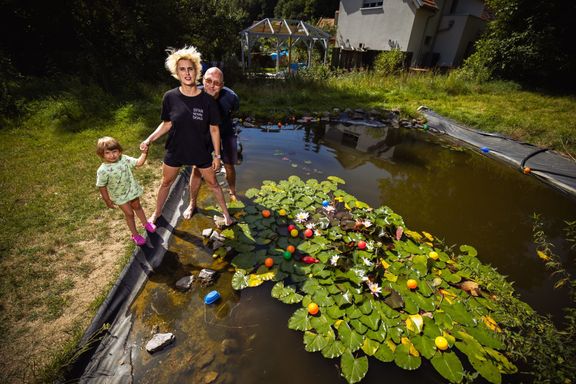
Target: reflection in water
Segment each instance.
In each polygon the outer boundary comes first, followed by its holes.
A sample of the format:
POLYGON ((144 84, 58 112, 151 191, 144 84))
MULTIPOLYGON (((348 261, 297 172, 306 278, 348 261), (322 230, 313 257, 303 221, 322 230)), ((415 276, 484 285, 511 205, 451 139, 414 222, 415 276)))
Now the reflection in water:
MULTIPOLYGON (((481 260, 494 266, 514 282, 524 300, 541 312, 560 316, 562 308, 569 304, 566 293, 552 289, 553 281, 536 256, 532 238, 532 212, 540 213, 545 220, 545 228, 555 243, 555 251, 566 260, 569 246, 563 239, 564 220, 575 220, 576 200, 477 152, 461 148, 443 139, 420 132, 389 128, 375 128, 339 125, 289 126, 275 132, 244 128, 240 134, 244 160, 237 168, 239 192, 260 185, 262 181, 287 179, 291 175, 321 179, 333 174, 345 180, 344 189, 374 207, 386 204, 403 217, 409 229, 430 232, 448 244, 468 244, 477 248, 481 260)), ((129 341, 138 347, 145 344, 154 326, 176 334, 176 344, 152 356, 138 349, 133 357, 135 383, 204 383, 213 379, 215 383, 310 383, 344 383, 335 366, 338 360, 326 360, 318 353, 305 353, 301 333, 287 329, 288 318, 299 305, 289 306, 270 298, 270 284, 236 293, 231 288, 232 273, 226 264, 216 264, 200 237, 202 229, 210 226, 209 213, 202 211, 192 219, 179 224, 162 267, 152 275, 132 308, 136 321, 129 341), (174 283, 181 277, 196 273, 201 268, 218 269, 220 277, 213 287, 194 286, 190 292, 175 291, 174 283), (221 293, 222 299, 210 307, 203 304, 203 296, 214 288, 221 293)), ((425 368, 408 371, 370 359, 370 369, 363 383, 380 383, 385 376, 388 382, 444 382, 435 371, 425 368)), ((200 208, 214 204, 210 194, 200 208)))

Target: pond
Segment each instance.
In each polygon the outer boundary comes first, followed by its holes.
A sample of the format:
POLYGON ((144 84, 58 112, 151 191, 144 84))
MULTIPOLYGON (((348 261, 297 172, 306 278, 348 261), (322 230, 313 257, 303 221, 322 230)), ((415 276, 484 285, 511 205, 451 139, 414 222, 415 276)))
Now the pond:
MULTIPOLYGON (((560 323, 563 308, 570 304, 566 291, 553 289, 554 280, 536 255, 532 239, 533 213, 541 213, 547 234, 556 245, 555 252, 567 260, 568 247, 562 240, 566 220, 574 220, 576 215, 576 199, 483 155, 480 151, 462 147, 446 138, 415 130, 335 124, 257 128, 243 128, 240 135, 243 162, 237 167, 239 192, 258 186, 265 180, 283 180, 294 174, 305 180, 311 178, 322 180, 333 174, 347 181, 341 188, 375 208, 385 204, 402 216, 409 229, 429 232, 451 245, 469 244, 477 248, 480 260, 493 266, 513 281, 521 298, 541 313, 551 314, 560 323)), ((131 308, 134 324, 129 339, 130 346, 144 346, 154 327, 176 334, 176 343, 163 351, 150 355, 142 348, 133 348, 132 360, 134 380, 139 383, 205 382, 224 383, 294 382, 345 383, 336 366, 340 360, 327 360, 319 353, 309 353, 304 350, 301 332, 289 330, 286 323, 296 307, 283 304, 269 296, 272 283, 235 293, 231 288, 232 268, 226 264, 215 262, 202 240, 201 231, 212 224, 201 208, 213 203, 208 196, 192 220, 180 222, 170 242, 163 264, 153 273, 131 308), (208 287, 195 286, 188 292, 177 292, 174 284, 181 277, 197 272, 204 267, 220 271, 216 285, 208 287), (202 298, 214 288, 222 294, 222 299, 213 305, 205 305, 202 298)), ((383 363, 370 358, 370 368, 362 383, 374 383, 383 381, 435 383, 445 382, 434 369, 425 367, 412 371, 402 370, 393 363, 383 363)), ((202 192, 205 197, 208 188, 202 187, 202 192)))

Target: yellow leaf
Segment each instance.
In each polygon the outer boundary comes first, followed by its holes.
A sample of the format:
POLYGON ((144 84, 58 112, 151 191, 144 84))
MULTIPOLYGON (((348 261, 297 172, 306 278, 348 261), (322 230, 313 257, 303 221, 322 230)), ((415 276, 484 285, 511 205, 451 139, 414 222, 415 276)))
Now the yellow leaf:
POLYGON ((335 197, 334 200, 339 202, 343 202, 343 197, 339 196, 337 197, 335 197))
POLYGON ((423 319, 421 315, 419 314, 414 314, 416 315, 411 315, 405 320, 407 329, 411 331, 419 334, 422 330, 423 326, 423 319))
POLYGON ((405 228, 404 233, 409 237, 410 237, 419 242, 422 240, 422 236, 417 232, 406 229, 405 228))
POLYGON ((351 210, 350 206, 346 203, 345 202, 345 207, 347 210, 351 210))
POLYGON ((387 260, 381 259, 380 260, 382 265, 385 269, 389 268, 390 264, 385 261, 387 260))
POLYGON ((387 339, 389 340, 386 340, 386 343, 388 347, 393 351, 391 352, 395 352, 396 346, 396 345, 391 339, 387 339))
POLYGON ((502 332, 501 328, 498 326, 497 322, 487 315, 486 315, 482 317, 482 319, 487 326, 492 330, 496 332, 502 332))
POLYGON ((550 259, 550 257, 543 252, 539 250, 537 250, 537 253, 540 258, 545 261, 551 260, 550 259))
POLYGON ((273 279, 276 273, 275 271, 271 271, 266 273, 260 274, 250 274, 248 277, 248 286, 251 287, 255 287, 261 285, 264 281, 268 281, 273 279))
POLYGON ((419 356, 419 352, 417 351, 412 343, 408 338, 404 337, 402 337, 401 342, 404 345, 408 346, 410 355, 417 357, 419 356))
POLYGON ((430 233, 423 231, 422 232, 427 239, 432 242, 433 240, 434 242, 434 238, 433 237, 430 233))

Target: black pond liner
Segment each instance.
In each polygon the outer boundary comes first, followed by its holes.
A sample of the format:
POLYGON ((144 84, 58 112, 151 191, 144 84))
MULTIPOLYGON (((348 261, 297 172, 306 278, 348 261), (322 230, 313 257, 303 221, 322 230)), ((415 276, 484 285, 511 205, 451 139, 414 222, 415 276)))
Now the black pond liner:
POLYGON ((576 162, 554 151, 511 139, 502 135, 479 131, 465 126, 442 116, 423 106, 417 110, 426 117, 430 129, 443 133, 479 148, 488 156, 493 156, 515 167, 522 173, 525 167, 531 168, 528 175, 533 175, 566 193, 576 196, 576 162))
POLYGON ((161 216, 157 221, 157 231, 153 234, 148 233, 147 244, 137 248, 82 337, 78 347, 83 352, 80 356, 64 373, 64 377, 61 383, 71 382, 90 383, 104 382, 109 383, 132 383, 130 354, 131 348, 125 344, 131 329, 132 321, 128 308, 137 296, 147 280, 151 272, 160 265, 167 250, 166 246, 185 208, 186 200, 182 198, 187 188, 191 170, 187 167, 177 178, 172 187, 161 216), (103 329, 107 324, 111 326, 107 329, 103 329))

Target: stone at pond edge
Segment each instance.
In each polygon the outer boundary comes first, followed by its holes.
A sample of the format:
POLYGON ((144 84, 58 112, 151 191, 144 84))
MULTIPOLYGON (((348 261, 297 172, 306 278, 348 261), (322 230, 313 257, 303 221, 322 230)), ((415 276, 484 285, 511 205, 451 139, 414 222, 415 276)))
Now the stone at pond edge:
POLYGON ((197 369, 202 369, 206 367, 211 364, 214 360, 216 355, 212 352, 208 351, 204 351, 204 353, 200 354, 200 356, 196 362, 195 361, 195 365, 199 368, 197 369))
POLYGON ((210 371, 209 373, 208 371, 204 377, 204 383, 206 384, 210 384, 214 382, 218 377, 219 375, 219 373, 215 371, 210 371))
POLYGON ((193 282, 194 277, 190 275, 191 276, 186 276, 180 279, 176 282, 176 288, 180 290, 185 291, 189 290, 193 282))
POLYGON ((209 269, 205 268, 200 271, 198 278, 203 284, 208 285, 206 284, 211 284, 215 281, 216 277, 216 271, 209 269))
POLYGON ((213 229, 211 228, 207 228, 202 231, 202 236, 207 238, 210 237, 213 231, 213 229))
POLYGON ((171 333, 158 333, 153 336, 151 340, 148 341, 146 345, 146 349, 149 353, 153 353, 157 351, 162 349, 173 342, 175 341, 175 336, 171 333))

